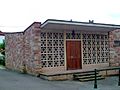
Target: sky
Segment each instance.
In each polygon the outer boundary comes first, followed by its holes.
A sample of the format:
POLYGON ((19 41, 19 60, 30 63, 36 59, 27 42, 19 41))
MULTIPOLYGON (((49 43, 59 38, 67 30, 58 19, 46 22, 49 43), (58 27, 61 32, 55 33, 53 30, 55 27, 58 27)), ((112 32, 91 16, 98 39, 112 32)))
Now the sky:
POLYGON ((0 36, 0 43, 3 43, 3 40, 5 40, 5 37, 4 36, 0 36))
POLYGON ((23 31, 31 24, 36 21, 38 22, 42 22, 42 24, 45 20, 50 19, 69 20, 84 22, 88 22, 90 20, 94 20, 95 23, 103 23, 112 24, 116 24, 120 25, 120 0, 0 0, 0 30, 4 32, 16 32, 23 31))

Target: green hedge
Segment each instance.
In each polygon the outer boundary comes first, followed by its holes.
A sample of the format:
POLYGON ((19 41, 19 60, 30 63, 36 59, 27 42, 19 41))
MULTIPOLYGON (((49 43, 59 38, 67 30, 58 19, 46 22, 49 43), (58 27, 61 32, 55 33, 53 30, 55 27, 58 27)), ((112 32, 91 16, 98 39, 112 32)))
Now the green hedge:
POLYGON ((0 65, 6 66, 5 65, 5 60, 0 60, 0 65))

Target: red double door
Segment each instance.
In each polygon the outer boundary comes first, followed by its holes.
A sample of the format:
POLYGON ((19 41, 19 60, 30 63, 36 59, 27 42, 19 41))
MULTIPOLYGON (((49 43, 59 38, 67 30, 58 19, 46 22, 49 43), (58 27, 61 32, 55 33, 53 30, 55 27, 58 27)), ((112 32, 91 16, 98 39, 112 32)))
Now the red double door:
POLYGON ((79 41, 67 41, 66 44, 66 51, 67 65, 67 69, 70 70, 81 69, 82 67, 81 53, 81 42, 79 41))

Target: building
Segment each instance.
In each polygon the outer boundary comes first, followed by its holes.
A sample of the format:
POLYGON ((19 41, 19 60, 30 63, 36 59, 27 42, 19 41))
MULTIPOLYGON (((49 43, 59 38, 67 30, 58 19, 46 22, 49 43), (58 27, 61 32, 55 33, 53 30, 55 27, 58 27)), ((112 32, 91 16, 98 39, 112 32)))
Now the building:
MULTIPOLYGON (((28 73, 36 75, 40 74, 44 76, 45 75, 51 75, 56 74, 67 73, 85 71, 92 70, 96 68, 103 68, 116 66, 120 66, 120 25, 107 24, 95 23, 93 21, 85 22, 68 21, 48 19, 48 20, 41 24, 40 22, 35 22, 29 26, 26 30, 22 32, 8 33, 5 34, 6 48, 6 67, 13 70, 23 71, 24 70, 28 73)), ((66 77, 65 75, 61 78, 66 77)))
POLYGON ((1 30, 0 32, 0 36, 4 36, 4 34, 1 30))

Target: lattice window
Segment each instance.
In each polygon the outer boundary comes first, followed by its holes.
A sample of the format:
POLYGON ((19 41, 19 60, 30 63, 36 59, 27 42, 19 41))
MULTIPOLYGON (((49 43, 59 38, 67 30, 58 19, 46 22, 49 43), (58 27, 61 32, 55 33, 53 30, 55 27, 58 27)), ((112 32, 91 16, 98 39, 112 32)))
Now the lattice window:
POLYGON ((41 38, 41 59, 42 67, 53 67, 64 66, 64 34, 62 33, 48 32, 41 32, 41 36, 40 34, 41 38))
POLYGON ((92 64, 103 63, 107 63, 109 59, 108 60, 109 56, 108 41, 108 35, 98 34, 82 34, 83 46, 83 64, 92 64))
POLYGON ((66 32, 66 39, 81 39, 81 33, 76 32, 74 36, 73 37, 72 32, 68 32, 67 34, 66 32))

